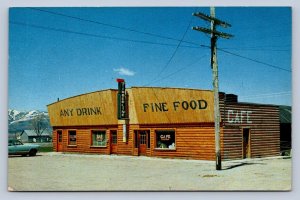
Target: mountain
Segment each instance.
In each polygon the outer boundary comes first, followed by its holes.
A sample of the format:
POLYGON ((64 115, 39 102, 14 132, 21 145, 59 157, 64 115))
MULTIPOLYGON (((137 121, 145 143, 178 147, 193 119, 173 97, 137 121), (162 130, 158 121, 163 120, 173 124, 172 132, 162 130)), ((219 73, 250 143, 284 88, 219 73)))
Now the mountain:
POLYGON ((33 129, 32 124, 33 119, 40 115, 41 116, 43 116, 42 122, 47 128, 51 129, 49 118, 49 116, 47 112, 35 110, 29 111, 21 111, 10 109, 8 111, 8 129, 9 133, 13 133, 18 132, 24 130, 28 130, 33 129))

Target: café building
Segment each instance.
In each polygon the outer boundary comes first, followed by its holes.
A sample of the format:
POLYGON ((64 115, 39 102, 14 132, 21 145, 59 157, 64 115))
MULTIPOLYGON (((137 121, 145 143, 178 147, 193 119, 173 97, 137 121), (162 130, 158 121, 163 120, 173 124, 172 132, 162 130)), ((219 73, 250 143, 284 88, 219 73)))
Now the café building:
MULTIPOLYGON (((110 89, 83 94, 58 101, 48 105, 48 109, 51 125, 53 129, 53 151, 62 152, 90 153, 99 154, 112 154, 141 156, 211 160, 215 159, 214 107, 213 91, 205 90, 181 88, 137 87, 125 88, 125 83, 120 80, 118 90, 110 89)), ((278 106, 238 102, 238 95, 220 93, 220 114, 221 118, 220 127, 221 150, 222 160, 226 160, 275 156, 280 155, 280 134, 279 111, 278 106)))

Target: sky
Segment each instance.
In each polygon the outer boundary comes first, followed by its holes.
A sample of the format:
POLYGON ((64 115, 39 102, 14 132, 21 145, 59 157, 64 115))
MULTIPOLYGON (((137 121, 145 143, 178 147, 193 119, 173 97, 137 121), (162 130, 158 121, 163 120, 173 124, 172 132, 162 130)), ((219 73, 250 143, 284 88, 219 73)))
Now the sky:
MULTIPOLYGON (((8 80, 8 101, 10 109, 27 111, 35 109, 42 110, 47 110, 47 105, 61 99, 100 90, 117 88, 116 78, 125 78, 127 88, 132 86, 191 88, 212 90, 212 71, 210 65, 210 35, 191 29, 195 26, 210 28, 210 23, 192 15, 193 12, 201 12, 209 15, 210 7, 143 7, 55 8, 9 8, 9 57, 8 80)), ((216 18, 230 23, 233 27, 225 28, 218 26, 216 30, 234 35, 231 39, 219 38, 217 42, 217 52, 219 72, 219 90, 226 93, 233 93, 239 95, 239 101, 268 104, 291 105, 292 92, 291 41, 291 9, 287 7, 216 7, 216 18)))

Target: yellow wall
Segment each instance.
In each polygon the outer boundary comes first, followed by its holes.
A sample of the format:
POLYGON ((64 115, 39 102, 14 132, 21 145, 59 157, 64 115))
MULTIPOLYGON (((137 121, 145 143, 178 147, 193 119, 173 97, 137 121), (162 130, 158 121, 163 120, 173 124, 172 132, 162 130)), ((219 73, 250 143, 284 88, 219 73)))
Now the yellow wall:
POLYGON ((70 98, 48 105, 48 109, 50 120, 51 126, 67 126, 90 125, 102 125, 117 124, 117 114, 116 107, 117 101, 116 99, 117 91, 113 90, 105 90, 81 95, 70 98))
POLYGON ((129 96, 130 123, 133 124, 145 124, 168 123, 182 123, 205 122, 214 122, 213 91, 207 91, 191 89, 169 88, 132 88, 128 92, 129 96), (131 108, 136 108, 134 109, 130 109, 131 108))
MULTIPOLYGON (((214 122, 213 93, 212 91, 207 91, 191 89, 167 88, 134 88, 125 89, 128 94, 129 120, 129 124, 149 124, 172 123, 183 123, 206 122, 214 122)), ((118 124, 117 113, 117 90, 105 90, 81 95, 70 98, 48 105, 48 110, 50 118, 50 122, 52 126, 69 126, 92 125, 107 125, 118 124)))

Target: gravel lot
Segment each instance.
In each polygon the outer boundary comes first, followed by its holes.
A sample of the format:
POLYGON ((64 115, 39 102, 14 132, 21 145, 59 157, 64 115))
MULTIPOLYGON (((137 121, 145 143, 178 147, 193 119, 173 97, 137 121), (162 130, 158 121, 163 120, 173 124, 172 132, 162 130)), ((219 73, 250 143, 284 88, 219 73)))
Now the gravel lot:
POLYGON ((221 191, 228 190, 241 191, 250 191, 257 190, 261 191, 276 190, 282 190, 287 191, 291 190, 291 171, 292 160, 289 158, 277 157, 261 159, 251 159, 222 162, 222 171, 215 171, 215 161, 184 160, 180 159, 165 159, 145 157, 106 155, 62 154, 64 153, 49 152, 51 153, 40 153, 35 157, 30 157, 10 156, 8 159, 8 190, 11 191, 116 191, 175 191, 210 191, 214 190, 221 191))

